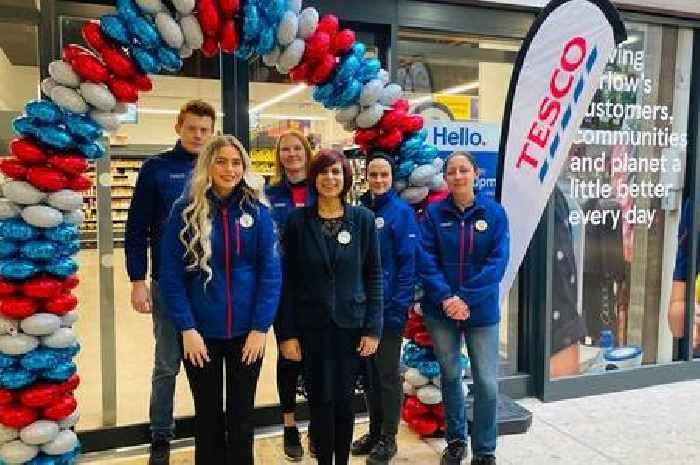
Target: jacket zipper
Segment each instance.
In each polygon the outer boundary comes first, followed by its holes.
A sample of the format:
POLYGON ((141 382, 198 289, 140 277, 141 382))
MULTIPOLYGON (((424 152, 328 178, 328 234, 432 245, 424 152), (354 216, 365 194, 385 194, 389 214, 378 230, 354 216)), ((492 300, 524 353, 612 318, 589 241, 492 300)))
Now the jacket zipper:
POLYGON ((240 221, 237 220, 235 224, 236 247, 236 252, 237 256, 240 256, 241 243, 240 238, 240 221))
POLYGON ((227 208, 222 208, 221 210, 223 219, 223 223, 225 246, 225 259, 226 281, 227 316, 227 333, 229 338, 231 338, 232 332, 232 306, 231 283, 231 273, 230 250, 229 216, 227 208))
POLYGON ((463 284, 463 276, 464 258, 465 226, 465 222, 463 219, 460 224, 460 237, 459 260, 459 284, 461 288, 463 284))

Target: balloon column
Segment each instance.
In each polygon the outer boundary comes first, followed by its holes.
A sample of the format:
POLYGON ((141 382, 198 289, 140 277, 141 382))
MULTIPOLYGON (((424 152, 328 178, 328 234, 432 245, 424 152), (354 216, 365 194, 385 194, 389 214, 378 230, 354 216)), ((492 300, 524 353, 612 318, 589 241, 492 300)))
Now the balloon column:
MULTIPOLYGON (((13 121, 12 128, 17 137, 9 145, 10 155, 0 162, 3 178, 0 201, 0 463, 44 465, 73 464, 80 449, 74 427, 80 417, 73 393, 79 383, 73 359, 80 348, 72 327, 77 319, 77 299, 71 291, 77 286, 75 255, 79 250, 78 226, 83 222, 82 193, 92 186, 85 174, 89 164, 106 152, 100 140, 104 133, 117 130, 127 103, 137 102, 140 93, 152 90, 151 74, 180 71, 183 61, 197 50, 210 57, 222 51, 246 59, 256 55, 293 81, 314 86, 313 97, 327 108, 338 110, 335 119, 351 132, 365 154, 376 148, 393 154, 399 168, 395 183, 403 198, 415 206, 445 192, 437 150, 427 143, 422 117, 410 114, 400 86, 389 82, 389 74, 376 58, 366 58, 366 46, 356 41, 354 30, 341 29, 338 18, 331 14, 322 16, 312 7, 304 8, 300 0, 116 0, 116 12, 84 24, 81 32, 86 45, 68 44, 63 48, 60 59, 48 64, 49 77, 41 83, 42 98, 26 104, 24 114, 13 121)), ((428 379, 437 376, 435 362, 422 363, 413 371, 428 379)), ((423 405, 431 405, 439 391, 422 388, 423 405)), ((416 344, 414 356, 423 350, 416 344)))

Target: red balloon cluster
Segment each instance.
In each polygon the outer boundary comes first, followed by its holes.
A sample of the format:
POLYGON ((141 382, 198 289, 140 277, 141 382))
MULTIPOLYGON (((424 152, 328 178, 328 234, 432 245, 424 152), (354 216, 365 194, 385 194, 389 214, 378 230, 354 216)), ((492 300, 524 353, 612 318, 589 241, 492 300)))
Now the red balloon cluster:
POLYGON ((444 430, 445 420, 443 404, 431 405, 422 404, 415 396, 406 396, 402 410, 402 417, 413 431, 422 436, 428 436, 433 435, 440 430, 444 430))
POLYGON ((209 57, 215 57, 221 49, 224 53, 232 53, 238 48, 240 41, 240 34, 234 17, 239 10, 240 6, 240 0, 198 0, 196 7, 197 9, 196 16, 204 34, 204 42, 201 49, 204 56, 209 57))
POLYGON ((85 191, 91 187, 91 181, 81 174, 88 169, 88 163, 84 156, 75 153, 46 151, 37 143, 29 138, 14 138, 10 144, 10 151, 14 158, 7 158, 0 162, 0 171, 8 177, 17 180, 25 180, 41 191, 52 192, 68 188, 78 191, 85 191))
POLYGON ((297 82, 305 82, 310 85, 320 85, 330 81, 337 66, 339 57, 349 51, 355 41, 355 32, 349 29, 339 30, 339 20, 335 15, 327 14, 320 19, 315 32, 305 40, 305 50, 301 62, 295 67, 291 69, 289 75, 291 80, 297 82))
POLYGON ((20 429, 25 427, 37 420, 42 419, 60 421, 72 414, 77 409, 77 402, 73 396, 73 393, 80 383, 79 375, 75 374, 62 383, 39 383, 20 390, 14 390, 0 389, 0 424, 11 428, 20 429))
POLYGON ((425 327, 423 319, 413 308, 409 312, 409 316, 404 331, 404 338, 411 339, 420 346, 427 347, 432 347, 433 345, 426 327, 425 327))
POLYGON ((423 126, 424 122, 422 116, 409 114, 409 104, 407 100, 402 99, 396 101, 390 109, 385 110, 384 114, 380 120, 374 127, 363 129, 355 130, 354 141, 359 146, 366 155, 374 148, 389 152, 392 152, 398 148, 403 141, 406 135, 419 131, 423 126))
POLYGON ((76 297, 69 292, 78 285, 78 277, 71 276, 63 280, 48 276, 37 276, 19 284, 0 278, 0 314, 13 319, 24 319, 38 312, 47 312, 61 316, 76 308, 78 302, 76 297))

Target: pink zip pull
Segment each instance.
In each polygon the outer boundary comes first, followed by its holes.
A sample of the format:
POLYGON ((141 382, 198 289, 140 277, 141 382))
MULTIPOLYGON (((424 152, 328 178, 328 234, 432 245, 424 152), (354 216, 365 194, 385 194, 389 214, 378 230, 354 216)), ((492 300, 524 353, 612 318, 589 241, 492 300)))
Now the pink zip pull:
POLYGON ((240 238, 240 223, 238 219, 235 224, 236 245, 236 254, 240 256, 240 249, 241 245, 240 238))
POLYGON ((470 224, 470 232, 469 239, 470 237, 469 252, 469 256, 473 255, 474 251, 474 241, 475 237, 474 224, 470 224))

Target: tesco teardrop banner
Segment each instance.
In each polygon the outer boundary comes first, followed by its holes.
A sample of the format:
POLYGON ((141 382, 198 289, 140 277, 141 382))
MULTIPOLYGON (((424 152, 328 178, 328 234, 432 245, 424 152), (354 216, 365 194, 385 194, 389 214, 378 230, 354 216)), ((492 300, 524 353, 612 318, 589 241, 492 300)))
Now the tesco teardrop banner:
POLYGON ((562 168, 581 122, 597 88, 608 57, 617 45, 626 40, 626 31, 617 11, 608 0, 554 0, 545 7, 532 26, 517 57, 506 101, 500 146, 499 178, 496 195, 506 210, 510 223, 511 240, 510 261, 501 285, 501 296, 507 295, 562 168))

